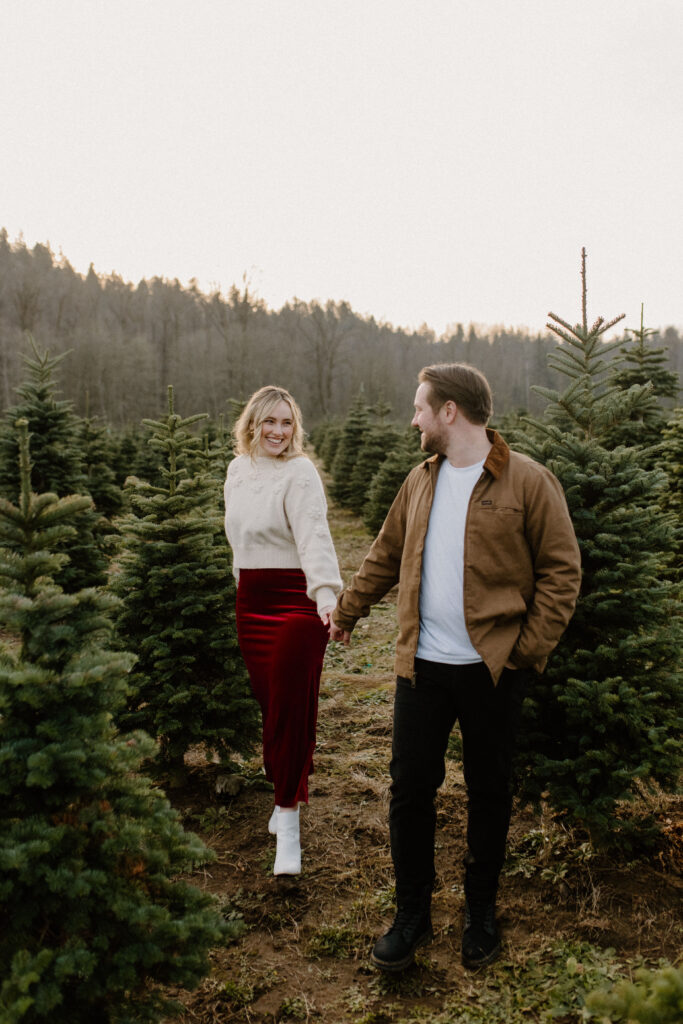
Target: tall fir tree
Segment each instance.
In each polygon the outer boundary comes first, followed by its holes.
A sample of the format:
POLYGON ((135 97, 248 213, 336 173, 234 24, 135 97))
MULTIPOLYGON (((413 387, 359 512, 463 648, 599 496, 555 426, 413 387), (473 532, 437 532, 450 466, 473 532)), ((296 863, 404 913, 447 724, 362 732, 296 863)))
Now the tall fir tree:
POLYGON ((89 498, 31 493, 27 421, 20 421, 21 486, 18 506, 0 498, 0 841, 0 1019, 7 1024, 102 1024, 156 1020, 171 1007, 160 985, 195 986, 208 971, 208 950, 226 935, 226 926, 205 893, 174 877, 211 858, 196 836, 186 833, 164 796, 140 772, 141 760, 152 753, 153 743, 142 733, 119 735, 112 724, 126 695, 128 676, 134 657, 112 647, 114 597, 95 587, 67 595, 53 582, 65 560, 63 540, 77 532, 77 520, 89 508, 89 498))
POLYGON ((250 693, 248 678, 238 647, 234 615, 235 589, 228 546, 224 534, 220 483, 207 470, 190 472, 202 452, 202 440, 189 429, 204 418, 204 414, 183 418, 173 411, 173 389, 169 387, 169 414, 165 419, 143 421, 152 432, 149 443, 163 459, 163 487, 133 478, 128 483, 132 512, 120 521, 122 540, 117 572, 112 579, 112 589, 123 599, 117 623, 123 647, 137 651, 138 660, 131 678, 131 695, 121 721, 124 728, 142 728, 159 740, 161 761, 174 782, 184 779, 184 754, 192 745, 202 745, 210 752, 227 759, 232 751, 248 751, 257 734, 258 708, 250 693))
POLYGON ((82 463, 87 491, 93 499, 97 513, 108 522, 99 528, 105 533, 111 529, 112 520, 121 513, 124 504, 122 488, 117 483, 116 478, 115 463, 118 456, 118 443, 104 423, 93 417, 86 417, 81 422, 80 441, 82 456, 82 463))
POLYGON ((330 473, 333 465, 337 449, 341 440, 343 427, 341 423, 330 423, 327 424, 323 437, 315 446, 316 451, 321 459, 324 468, 326 472, 330 473))
POLYGON ((656 464, 658 454, 655 446, 662 441, 662 432, 680 390, 678 375, 666 368, 666 349, 652 344, 657 335, 656 331, 644 326, 644 309, 641 304, 641 321, 639 329, 627 329, 626 334, 631 336, 621 349, 621 356, 610 373, 610 384, 625 390, 635 385, 651 384, 652 390, 631 413, 629 418, 614 424, 604 442, 609 446, 619 445, 648 447, 652 450, 645 457, 650 468, 656 464))
POLYGON ((374 478, 388 457, 401 443, 401 432, 395 427, 389 424, 375 424, 368 427, 364 441, 360 449, 350 480, 348 501, 350 509, 358 515, 362 515, 368 500, 370 489, 374 478))
MULTIPOLYGON (((31 485, 36 493, 52 492, 60 496, 89 493, 82 460, 82 422, 73 412, 71 402, 56 400, 55 372, 67 353, 52 358, 48 351, 40 351, 31 337, 32 356, 25 356, 27 379, 16 389, 21 401, 6 411, 0 431, 0 495, 11 501, 16 501, 20 487, 18 450, 15 422, 20 419, 28 420, 32 446, 31 485)), ((56 582, 70 592, 105 583, 106 557, 98 543, 97 512, 92 508, 80 516, 76 532, 63 541, 68 558, 63 565, 56 582)))
POLYGON ((605 380, 609 370, 600 339, 620 318, 587 326, 585 249, 582 253, 582 322, 573 326, 551 313, 550 328, 561 340, 551 364, 571 379, 564 393, 536 388, 549 401, 544 420, 530 420, 525 450, 555 473, 564 488, 582 554, 583 582, 576 611, 543 676, 537 677, 526 700, 520 759, 523 797, 538 802, 545 793, 551 805, 588 830, 595 843, 625 847, 644 838, 646 815, 627 817, 619 805, 655 782, 668 789, 676 783, 681 763, 681 634, 674 589, 660 571, 673 543, 670 519, 658 507, 663 485, 663 473, 648 469, 640 448, 605 446, 615 424, 629 422, 639 403, 648 402, 652 385, 632 384, 626 392, 605 380))
POLYGON ((674 524, 676 537, 673 556, 670 567, 666 570, 669 576, 680 584, 683 580, 683 406, 673 411, 662 431, 662 438, 658 450, 657 466, 666 474, 667 484, 660 497, 660 504, 664 512, 669 514, 674 524))
POLYGON ((370 532, 374 534, 381 528, 387 513, 407 474, 425 458, 425 453, 420 450, 419 435, 413 428, 409 428, 400 437, 398 441, 391 449, 371 480, 362 512, 363 521, 370 532))
POLYGON ((352 488, 351 479, 359 454, 367 433, 369 422, 369 412, 362 387, 351 406, 344 422, 331 469, 332 481, 330 492, 335 501, 343 507, 352 508, 352 488))

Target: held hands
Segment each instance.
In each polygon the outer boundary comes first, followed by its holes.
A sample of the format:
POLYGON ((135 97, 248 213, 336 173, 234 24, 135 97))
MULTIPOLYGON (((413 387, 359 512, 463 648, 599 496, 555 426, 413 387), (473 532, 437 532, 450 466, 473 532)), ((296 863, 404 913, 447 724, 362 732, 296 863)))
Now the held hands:
POLYGON ((340 641, 346 646, 348 646, 350 642, 350 632, 342 630, 341 628, 337 626, 330 614, 329 622, 330 632, 330 637, 331 641, 340 641))
POLYGON ((330 607, 320 610, 319 615, 322 623, 329 628, 330 636, 330 640, 335 641, 341 641, 344 645, 348 646, 350 642, 350 633, 339 628, 335 623, 332 616, 335 607, 330 607))

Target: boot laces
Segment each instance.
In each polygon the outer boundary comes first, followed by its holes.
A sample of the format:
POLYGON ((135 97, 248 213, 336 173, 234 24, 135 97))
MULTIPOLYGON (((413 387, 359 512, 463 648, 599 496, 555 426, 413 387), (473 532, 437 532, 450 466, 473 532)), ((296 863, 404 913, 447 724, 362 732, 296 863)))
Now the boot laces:
POLYGON ((398 932, 404 937, 413 935, 424 921, 426 916, 426 912, 424 907, 418 904, 398 905, 396 916, 389 932, 398 932))

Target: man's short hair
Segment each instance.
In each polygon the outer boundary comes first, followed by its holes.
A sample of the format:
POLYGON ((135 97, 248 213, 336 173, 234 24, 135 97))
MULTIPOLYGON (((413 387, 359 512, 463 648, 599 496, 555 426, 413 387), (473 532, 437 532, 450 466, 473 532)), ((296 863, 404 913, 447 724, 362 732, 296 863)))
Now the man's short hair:
POLYGON ((429 384, 428 402, 435 413, 448 401, 453 401, 467 420, 473 424, 486 426, 493 412, 493 401, 490 387, 484 375, 474 367, 465 363, 443 363, 424 367, 418 375, 419 381, 429 384))

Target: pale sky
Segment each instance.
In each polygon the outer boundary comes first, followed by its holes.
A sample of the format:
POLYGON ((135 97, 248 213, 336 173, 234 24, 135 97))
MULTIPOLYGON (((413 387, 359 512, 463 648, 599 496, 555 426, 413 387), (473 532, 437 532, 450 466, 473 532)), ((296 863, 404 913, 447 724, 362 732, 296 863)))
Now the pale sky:
POLYGON ((580 249, 588 249, 588 317, 627 315, 626 326, 638 327, 642 301, 649 327, 683 326, 683 0, 3 0, 0 12, 0 227, 29 244, 48 243, 80 272, 117 273, 131 282, 157 275, 227 291, 246 274, 255 292, 274 310, 292 298, 348 300, 356 311, 404 327, 430 326, 439 334, 456 322, 543 329, 549 309, 574 323, 580 318, 580 249))

